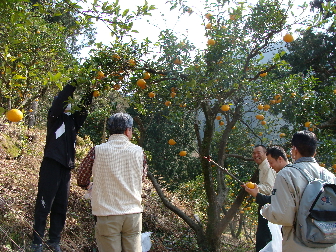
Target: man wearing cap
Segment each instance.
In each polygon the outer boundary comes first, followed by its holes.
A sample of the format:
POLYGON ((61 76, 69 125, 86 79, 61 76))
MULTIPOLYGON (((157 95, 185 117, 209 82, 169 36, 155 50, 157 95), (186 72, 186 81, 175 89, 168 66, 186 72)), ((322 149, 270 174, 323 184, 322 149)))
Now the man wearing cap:
POLYGON ((42 251, 42 244, 46 225, 47 217, 50 212, 50 218, 49 239, 46 244, 46 248, 53 250, 51 251, 61 252, 60 244, 61 234, 65 223, 69 192, 71 173, 75 163, 75 148, 76 136, 80 128, 83 124, 88 114, 85 107, 91 104, 92 100, 92 92, 83 97, 82 100, 78 106, 79 110, 72 113, 68 100, 72 97, 77 85, 77 81, 73 81, 62 89, 55 98, 48 112, 47 123, 47 133, 43 159, 41 165, 39 175, 38 190, 35 208, 33 231, 33 242, 31 246, 31 251, 36 252, 42 251))

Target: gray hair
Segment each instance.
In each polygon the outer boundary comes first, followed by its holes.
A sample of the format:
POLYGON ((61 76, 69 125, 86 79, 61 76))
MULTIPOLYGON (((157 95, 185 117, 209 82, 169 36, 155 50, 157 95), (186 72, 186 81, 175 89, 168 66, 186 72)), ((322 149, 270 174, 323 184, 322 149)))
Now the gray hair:
POLYGON ((107 127, 111 135, 114 134, 123 134, 128 128, 132 128, 133 124, 133 119, 129 114, 125 113, 115 113, 117 114, 113 114, 108 120, 107 123, 107 127))

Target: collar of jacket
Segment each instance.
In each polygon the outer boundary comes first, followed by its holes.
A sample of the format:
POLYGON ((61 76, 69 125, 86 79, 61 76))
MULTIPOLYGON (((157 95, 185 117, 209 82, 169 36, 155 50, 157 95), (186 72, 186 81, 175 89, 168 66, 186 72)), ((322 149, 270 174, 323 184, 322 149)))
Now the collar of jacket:
POLYGON ((316 162, 315 158, 313 157, 302 157, 300 158, 293 163, 308 162, 316 162))

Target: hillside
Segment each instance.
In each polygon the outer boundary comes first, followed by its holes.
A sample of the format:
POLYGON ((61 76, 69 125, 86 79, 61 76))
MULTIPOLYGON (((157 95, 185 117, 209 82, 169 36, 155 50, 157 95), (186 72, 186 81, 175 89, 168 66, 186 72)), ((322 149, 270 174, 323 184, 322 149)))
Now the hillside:
MULTIPOLYGON (((29 130, 15 125, 1 124, 0 131, 1 146, 0 147, 0 214, 1 230, 0 241, 0 251, 24 251, 31 242, 31 232, 32 228, 34 207, 37 190, 39 167, 42 159, 45 137, 45 131, 37 129, 29 130)), ((84 191, 76 185, 76 171, 73 171, 71 182, 71 188, 66 226, 63 232, 62 241, 62 248, 66 251, 96 251, 94 235, 94 222, 89 201, 83 198, 84 191)), ((154 195, 150 195, 152 190, 147 182, 145 186, 147 196, 144 201, 148 210, 144 215, 144 229, 152 232, 159 229, 159 236, 152 235, 153 245, 151 251, 172 251, 162 243, 167 243, 166 238, 172 231, 177 238, 179 233, 172 229, 168 230, 172 225, 169 224, 174 216, 168 212, 159 204, 157 199, 153 201, 154 195)), ((91 146, 90 140, 78 139, 77 160, 81 160, 91 146)), ((174 225, 178 224, 178 220, 174 220, 174 225)), ((186 226, 182 229, 186 230, 186 226)))
MULTIPOLYGON (((45 129, 29 129, 13 124, 0 124, 0 224, 0 251, 25 251, 31 242, 33 215, 40 163, 42 159, 45 137, 45 129)), ((149 181, 144 184, 144 196, 143 231, 152 231, 152 247, 150 251, 198 251, 192 230, 187 226, 171 212, 165 209, 149 181)), ((83 198, 84 191, 76 185, 76 169, 72 174, 68 211, 66 225, 62 235, 61 246, 64 251, 75 251, 82 252, 97 251, 94 236, 94 222, 89 201, 83 198)), ((81 160, 92 145, 89 139, 83 139, 79 138, 77 142, 77 161, 81 160)), ((246 244, 227 238, 225 251, 240 251, 246 244)), ((175 200, 174 204, 184 207, 175 200)))

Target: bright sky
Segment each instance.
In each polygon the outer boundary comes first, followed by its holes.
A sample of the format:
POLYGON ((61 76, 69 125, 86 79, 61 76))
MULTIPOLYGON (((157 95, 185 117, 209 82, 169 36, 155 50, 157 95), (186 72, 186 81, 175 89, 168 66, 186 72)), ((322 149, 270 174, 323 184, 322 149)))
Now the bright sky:
MULTIPOLYGON (((204 36, 205 32, 204 25, 201 24, 205 22, 204 15, 209 12, 204 9, 204 0, 186 0, 185 3, 194 11, 190 16, 187 12, 181 16, 181 12, 177 9, 170 11, 170 4, 166 4, 167 0, 147 0, 148 5, 155 5, 157 9, 151 12, 153 16, 147 16, 142 18, 134 23, 134 29, 140 32, 132 35, 139 41, 141 41, 147 37, 153 42, 156 42, 160 31, 164 29, 170 29, 174 30, 175 34, 183 38, 182 34, 185 34, 188 38, 197 48, 202 49, 206 47, 206 40, 204 36)), ((97 22, 97 33, 96 42, 102 42, 107 45, 114 40, 110 35, 110 30, 101 22, 97 22)), ((135 9, 137 5, 141 5, 146 2, 143 0, 123 0, 119 2, 121 7, 123 10, 129 8, 131 11, 135 9)), ((295 5, 303 4, 304 0, 295 0, 295 5)), ((247 2, 252 4, 256 2, 255 0, 247 0, 247 2)), ((83 51, 83 54, 87 54, 89 49, 83 51)), ((288 0, 283 0, 285 5, 288 0)), ((284 31, 283 35, 288 31, 284 31)))

